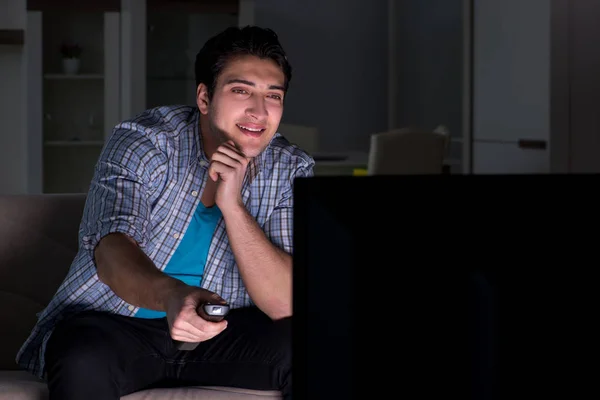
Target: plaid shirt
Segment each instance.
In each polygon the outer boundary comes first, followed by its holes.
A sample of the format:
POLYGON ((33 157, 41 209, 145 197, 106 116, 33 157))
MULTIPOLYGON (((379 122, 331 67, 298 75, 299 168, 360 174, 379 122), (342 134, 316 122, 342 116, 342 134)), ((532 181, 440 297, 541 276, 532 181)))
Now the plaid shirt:
MULTIPOLYGON (((117 296, 110 288, 98 279, 93 258, 94 249, 101 238, 112 232, 123 232, 135 239, 158 268, 163 270, 179 244, 193 215, 208 177, 207 171, 209 162, 203 150, 199 127, 199 113, 196 107, 184 106, 171 106, 150 109, 131 120, 118 124, 104 147, 95 168, 88 194, 79 231, 79 250, 66 277, 49 304, 38 317, 38 321, 17 355, 17 364, 40 378, 44 377, 44 355, 46 344, 54 326, 59 320, 74 313, 86 310, 99 310, 132 317, 138 309, 117 296)), ((242 190, 242 197, 249 212, 275 245, 291 254, 293 242, 293 181, 295 177, 312 176, 314 163, 312 158, 277 133, 263 152, 249 163, 242 190)), ((215 230, 210 246, 201 286, 219 294, 234 308, 253 304, 247 292, 235 262, 222 217, 215 230)))

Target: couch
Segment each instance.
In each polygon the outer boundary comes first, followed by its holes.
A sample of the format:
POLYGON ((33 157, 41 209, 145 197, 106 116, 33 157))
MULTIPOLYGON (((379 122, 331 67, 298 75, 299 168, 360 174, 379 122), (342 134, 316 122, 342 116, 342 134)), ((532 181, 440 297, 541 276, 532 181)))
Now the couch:
MULTIPOLYGON (((42 194, 38 195, 0 195, 0 390, 0 400, 29 400, 48 399, 47 385, 26 371, 20 370, 15 360, 15 356, 36 322, 36 313, 40 312, 49 301, 67 273, 77 249, 78 229, 85 201, 85 194, 42 194)), ((152 389, 128 395, 122 398, 126 400, 161 400, 166 399, 189 400, 273 400, 282 398, 277 391, 258 391, 220 387, 188 387, 184 388, 152 389)))

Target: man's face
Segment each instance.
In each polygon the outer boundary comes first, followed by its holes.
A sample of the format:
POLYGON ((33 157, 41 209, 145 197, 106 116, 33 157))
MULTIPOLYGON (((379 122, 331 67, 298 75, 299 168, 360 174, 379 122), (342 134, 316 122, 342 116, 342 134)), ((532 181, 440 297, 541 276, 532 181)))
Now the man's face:
POLYGON ((263 59, 253 56, 243 56, 232 59, 228 62, 218 78, 212 100, 208 101, 201 88, 198 89, 198 104, 201 112, 208 117, 210 128, 215 145, 222 143, 227 140, 232 140, 238 149, 242 151, 249 158, 255 157, 266 148, 278 128, 283 112, 284 84, 284 74, 277 64, 269 59, 263 59))

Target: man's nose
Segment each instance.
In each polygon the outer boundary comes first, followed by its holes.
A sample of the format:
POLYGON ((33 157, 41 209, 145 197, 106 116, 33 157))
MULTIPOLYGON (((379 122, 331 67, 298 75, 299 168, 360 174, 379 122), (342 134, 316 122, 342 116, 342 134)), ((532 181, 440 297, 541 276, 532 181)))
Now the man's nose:
POLYGON ((252 102, 247 110, 247 114, 248 114, 254 117, 259 120, 264 119, 268 116, 267 109, 265 105, 265 100, 262 98, 253 98, 252 102))

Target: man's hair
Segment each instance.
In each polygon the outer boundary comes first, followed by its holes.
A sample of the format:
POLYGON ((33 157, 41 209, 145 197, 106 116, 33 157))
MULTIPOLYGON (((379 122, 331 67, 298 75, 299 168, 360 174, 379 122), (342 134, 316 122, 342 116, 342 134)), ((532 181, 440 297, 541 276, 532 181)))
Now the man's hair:
POLYGON ((292 76, 292 68, 275 32, 270 29, 253 26, 247 26, 243 28, 230 27, 208 40, 196 56, 195 65, 195 73, 196 87, 203 82, 207 87, 209 99, 213 96, 218 77, 228 62, 236 57, 250 55, 265 59, 271 59, 280 67, 285 77, 284 86, 286 93, 292 76))

